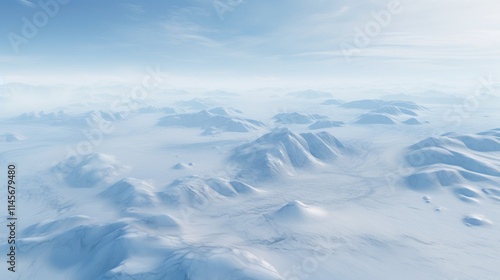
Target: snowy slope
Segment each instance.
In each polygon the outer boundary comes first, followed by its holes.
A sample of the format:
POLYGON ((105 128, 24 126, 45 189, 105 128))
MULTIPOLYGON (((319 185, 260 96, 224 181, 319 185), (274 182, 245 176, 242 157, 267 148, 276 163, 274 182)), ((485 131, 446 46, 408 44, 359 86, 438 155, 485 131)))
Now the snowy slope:
POLYGON ((334 137, 326 132, 296 134, 286 128, 278 128, 261 137, 256 140, 238 147, 233 152, 230 161, 239 166, 239 170, 238 176, 254 180, 269 180, 284 175, 293 175, 296 169, 312 168, 316 166, 320 166, 326 161, 340 157, 342 152, 347 148, 334 137))
POLYGON ((402 109, 406 109, 402 111, 404 111, 411 114, 411 111, 405 111, 408 110, 423 110, 426 108, 411 101, 388 101, 377 99, 365 99, 363 100, 359 100, 343 103, 341 107, 352 109, 363 109, 378 110, 384 112, 382 113, 386 113, 389 111, 397 111, 402 109))
POLYGON ((296 112, 292 112, 294 113, 280 113, 274 116, 273 118, 277 123, 286 124, 307 124, 312 123, 319 120, 324 120, 328 118, 327 116, 324 116, 316 114, 307 115, 298 113, 296 112))
POLYGON ((460 134, 452 133, 441 136, 426 139, 409 147, 409 152, 406 156, 407 163, 416 168, 416 172, 406 178, 408 186, 415 190, 425 190, 432 189, 437 190, 445 188, 449 190, 460 199, 467 202, 478 202, 486 197, 496 201, 500 201, 498 183, 500 183, 500 163, 498 155, 500 155, 500 129, 495 129, 477 134, 460 134))
MULTIPOLYGON (((0 120, 0 160, 4 168, 13 161, 18 167, 18 270, 14 277, 5 269, 0 270, 0 279, 170 279, 174 280, 407 279, 497 279, 499 274, 500 160, 500 117, 497 108, 482 104, 480 110, 469 112, 459 125, 446 119, 444 104, 436 105, 374 99, 372 95, 346 105, 323 106, 317 96, 280 95, 273 89, 260 96, 242 93, 238 96, 212 93, 207 100, 205 89, 197 95, 188 90, 179 92, 183 95, 158 94, 128 113, 102 110, 117 96, 104 95, 94 103, 81 102, 77 107, 78 98, 71 99, 66 106, 56 106, 23 115, 24 107, 0 120), (87 137, 90 131, 97 131, 103 120, 113 125, 114 130, 103 132, 101 141, 92 144, 87 137), (284 107, 283 122, 271 121, 284 107), (296 122, 295 116, 307 118, 307 125, 296 122), (392 125, 381 125, 389 120, 392 125)), ((4 237, 0 242, 0 252, 7 252, 9 245, 4 237)), ((0 204, 5 206, 6 196, 3 192, 0 204)), ((1 234, 8 236, 4 225, 1 234)))
POLYGON ((308 126, 309 129, 313 130, 330 128, 331 127, 340 127, 344 125, 344 122, 340 121, 321 120, 319 120, 308 126))
POLYGON ((250 119, 246 119, 239 117, 231 116, 231 111, 223 108, 215 108, 209 111, 204 110, 197 113, 171 115, 161 118, 158 123, 159 126, 170 126, 193 127, 202 128, 206 130, 213 130, 223 132, 246 132, 258 129, 265 126, 262 122, 250 119))
POLYGON ((396 124, 395 120, 391 117, 384 114, 366 113, 368 114, 365 114, 361 115, 355 123, 360 124, 388 124, 386 125, 396 124))

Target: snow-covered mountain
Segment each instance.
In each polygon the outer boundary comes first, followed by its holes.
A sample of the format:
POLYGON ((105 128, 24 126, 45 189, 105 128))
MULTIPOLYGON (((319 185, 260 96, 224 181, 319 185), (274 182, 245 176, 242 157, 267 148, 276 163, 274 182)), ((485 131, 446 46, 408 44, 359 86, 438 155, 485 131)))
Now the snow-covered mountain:
POLYGON ((55 173, 65 179, 65 182, 71 186, 80 187, 94 187, 97 183, 105 182, 115 177, 124 167, 120 164, 118 162, 114 156, 105 154, 93 153, 86 155, 74 155, 56 165, 52 168, 55 173))
POLYGON ((137 108, 137 113, 143 114, 154 113, 174 114, 177 113, 177 110, 173 108, 167 107, 159 107, 153 105, 142 107, 138 109, 137 108))
POLYGON ((290 175, 294 174, 296 169, 305 169, 320 166, 325 162, 342 156, 342 154, 347 148, 333 136, 326 132, 297 134, 286 128, 279 128, 270 132, 254 141, 240 146, 235 149, 231 156, 230 161, 239 167, 238 176, 254 180, 268 180, 285 175, 290 175))
MULTIPOLYGON (((16 249, 19 257, 15 279, 170 279, 175 280, 406 279, 496 279, 500 271, 498 267, 500 200, 500 129, 493 129, 500 119, 497 108, 486 102, 476 111, 467 111, 460 124, 450 122, 443 104, 426 104, 426 109, 417 103, 368 99, 344 104, 321 105, 322 100, 283 95, 290 90, 262 89, 262 95, 219 96, 215 99, 192 99, 195 95, 192 90, 173 96, 160 91, 128 112, 117 113, 104 110, 116 95, 100 95, 93 103, 70 100, 67 106, 48 106, 16 119, 26 108, 0 119, 0 160, 4 167, 14 163, 18 168, 16 249), (80 131, 91 131, 97 137, 101 122, 112 122, 114 129, 102 133, 98 142, 80 131), (175 99, 190 96, 185 103, 175 104, 175 99), (258 120, 268 120, 268 126, 258 120), (223 107, 215 100, 223 100, 223 107), (205 109, 194 109, 198 104, 205 109)), ((0 251, 6 254, 11 246, 5 238, 0 244, 0 251)), ((4 268, 0 273, 0 279, 12 279, 12 274, 4 268)))
POLYGON ((401 107, 396 105, 385 105, 383 106, 378 108, 371 111, 373 113, 378 113, 392 115, 401 115, 418 116, 416 115, 418 114, 413 111, 402 106, 401 107))
POLYGON ((128 177, 121 180, 110 186, 104 191, 101 194, 102 197, 106 199, 112 204, 116 205, 124 209, 131 207, 147 207, 152 206, 157 202, 157 198, 154 192, 154 188, 149 183, 132 177, 128 177))
POLYGON ((172 207, 191 207, 200 208, 204 207, 206 203, 212 203, 213 200, 220 199, 226 197, 232 197, 252 193, 256 193, 259 191, 248 184, 235 180, 228 180, 221 178, 209 178, 207 179, 196 176, 191 176, 182 178, 176 180, 170 184, 161 192, 158 195, 164 205, 172 207))
POLYGON ((43 111, 37 112, 32 112, 24 113, 12 119, 15 122, 47 124, 55 125, 79 127, 90 127, 97 123, 118 121, 126 119, 126 114, 122 112, 117 112, 98 110, 92 110, 82 114, 71 114, 61 110, 60 111, 47 113, 43 111))
POLYGON ((223 108, 214 108, 213 110, 209 111, 204 110, 197 113, 178 114, 166 116, 160 119, 158 123, 159 126, 195 127, 210 130, 222 132, 247 132, 261 128, 265 126, 262 122, 256 120, 241 118, 242 117, 231 116, 231 111, 223 108))
POLYGON ((489 198, 496 201, 500 201, 500 189, 498 185, 500 181, 500 157, 496 157, 500 154, 500 128, 476 134, 463 134, 451 133, 426 139, 409 147, 408 153, 405 158, 410 165, 416 168, 414 173, 405 178, 410 189, 419 190, 437 190, 446 189, 450 191, 463 201, 476 202, 484 198, 489 198))
POLYGON ((389 125, 396 124, 396 121, 391 117, 384 114, 367 113, 362 115, 357 119, 355 123, 360 124, 385 124, 389 125))
POLYGON ((312 130, 323 129, 334 127, 339 127, 344 126, 345 123, 341 121, 322 120, 319 120, 308 126, 308 128, 312 130))
POLYGON ((275 122, 283 124, 307 124, 315 122, 319 120, 324 120, 328 118, 329 117, 317 114, 312 114, 308 115, 295 112, 291 112, 293 113, 280 113, 274 116, 273 119, 275 122))
POLYGON ((378 110, 382 111, 378 113, 399 112, 401 113, 406 112, 411 114, 410 110, 423 110, 426 108, 411 101, 388 101, 376 99, 366 99, 364 100, 359 100, 343 103, 341 107, 352 109, 361 109, 378 110), (405 108, 407 110, 401 110, 405 108))
POLYGON ((361 114, 355 122, 358 124, 394 124, 401 123, 409 125, 417 125, 423 123, 416 118, 419 116, 418 111, 426 111, 426 108, 410 101, 388 101, 376 99, 368 99, 364 100, 359 100, 345 103, 340 106, 349 109, 359 109, 368 110, 368 112, 361 114))
POLYGON ((418 125, 423 124, 420 121, 415 118, 410 118, 402 122, 405 124, 410 125, 418 125))

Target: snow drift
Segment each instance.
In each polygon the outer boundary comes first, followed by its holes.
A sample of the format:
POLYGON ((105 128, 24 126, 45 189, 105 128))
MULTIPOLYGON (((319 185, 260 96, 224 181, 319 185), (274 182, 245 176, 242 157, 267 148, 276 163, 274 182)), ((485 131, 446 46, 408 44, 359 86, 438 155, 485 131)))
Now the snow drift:
POLYGON ((271 218, 278 221, 296 223, 305 223, 317 221, 317 220, 326 215, 326 212, 316 207, 310 206, 300 201, 296 200, 290 202, 283 206, 271 215, 271 218))
POLYGON ((176 164, 171 168, 177 170, 182 170, 192 168, 194 164, 192 163, 178 163, 176 164))

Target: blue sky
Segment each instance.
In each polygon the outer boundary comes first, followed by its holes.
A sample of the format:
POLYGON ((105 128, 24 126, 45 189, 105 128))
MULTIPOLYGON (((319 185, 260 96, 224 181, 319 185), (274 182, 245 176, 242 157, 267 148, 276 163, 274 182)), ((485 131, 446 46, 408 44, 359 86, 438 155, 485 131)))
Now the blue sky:
POLYGON ((313 0, 306 1, 290 0, 197 0, 163 1, 67 0, 68 4, 58 4, 58 11, 48 18, 47 24, 40 27, 33 38, 23 37, 23 17, 33 24, 36 13, 42 21, 44 11, 40 4, 53 2, 57 0, 14 0, 1 2, 0 74, 7 80, 46 80, 80 82, 75 77, 85 77, 89 80, 128 79, 150 65, 157 65, 177 77, 218 79, 222 85, 225 80, 252 79, 256 81, 301 81, 313 83, 323 82, 372 80, 422 82, 447 82, 460 81, 490 74, 500 74, 497 66, 500 56, 500 5, 494 0, 477 1, 463 0, 406 0, 372 1, 350 0, 339 1, 313 0), (232 5, 222 16, 215 8, 223 9, 232 5), (388 5, 399 7, 392 12, 388 5), (365 41, 354 41, 364 36, 365 41))

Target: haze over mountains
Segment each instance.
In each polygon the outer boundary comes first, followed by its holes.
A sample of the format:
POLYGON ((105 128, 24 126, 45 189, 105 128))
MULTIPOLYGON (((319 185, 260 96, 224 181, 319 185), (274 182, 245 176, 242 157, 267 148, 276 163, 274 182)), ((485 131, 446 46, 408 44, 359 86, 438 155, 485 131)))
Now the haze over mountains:
POLYGON ((4 256, 0 271, 0 280, 308 280, 500 280, 500 81, 500 5, 496 0, 409 1, 343 1, 141 0, 13 0, 0 2, 2 46, 0 50, 0 170, 0 205, 5 221, 0 227, 0 254, 4 256))
MULTIPOLYGON (((442 104, 375 99, 352 100, 308 92, 245 99, 244 95, 223 94, 163 96, 159 94, 127 111, 112 110, 101 104, 82 102, 80 106, 56 106, 40 111, 16 112, 2 119, 0 160, 4 163, 15 160, 22 170, 19 209, 23 222, 19 230, 18 245, 23 255, 18 275, 56 279, 292 279, 306 275, 312 279, 397 279, 410 275, 424 279, 443 279, 464 276, 481 279, 495 279, 498 228, 500 167, 500 134, 495 125, 500 117, 494 107, 485 106, 468 120, 472 122, 454 133, 443 121, 442 104), (449 262, 461 264, 459 268, 447 269, 449 262), (423 270, 424 263, 434 264, 423 270)), ((5 250, 9 244, 2 242, 0 249, 5 250)))

